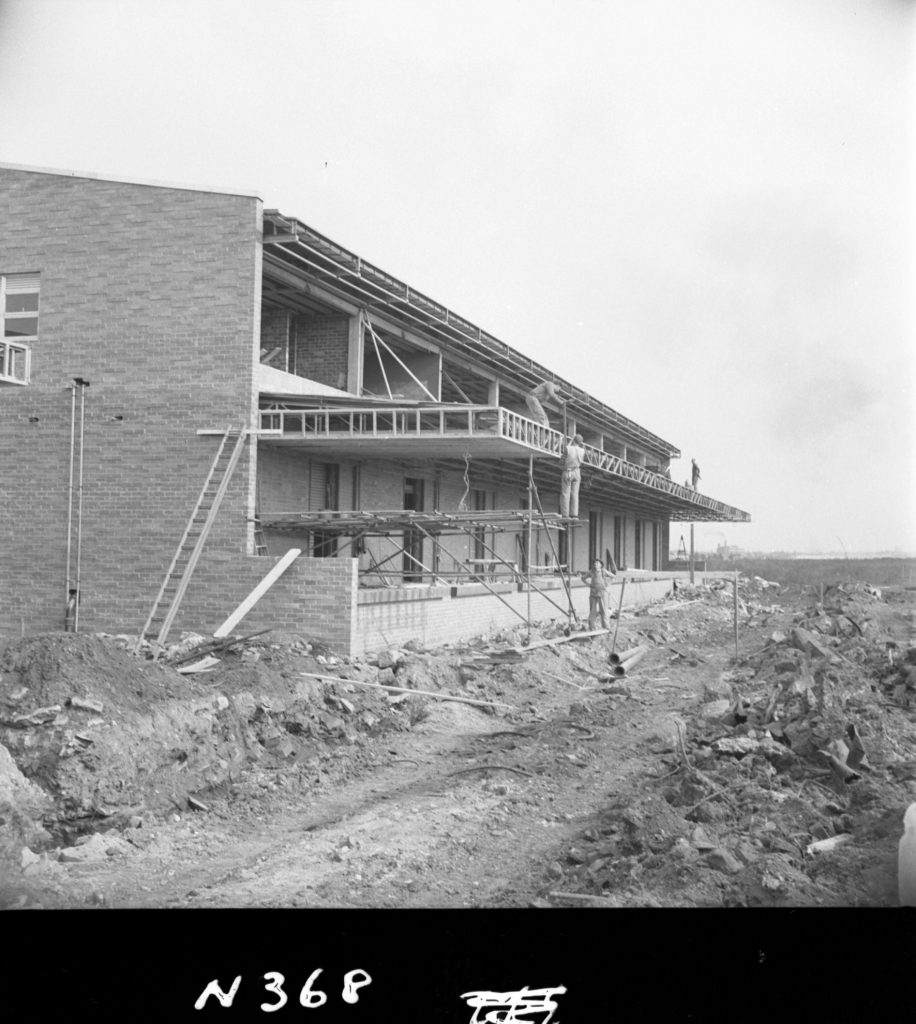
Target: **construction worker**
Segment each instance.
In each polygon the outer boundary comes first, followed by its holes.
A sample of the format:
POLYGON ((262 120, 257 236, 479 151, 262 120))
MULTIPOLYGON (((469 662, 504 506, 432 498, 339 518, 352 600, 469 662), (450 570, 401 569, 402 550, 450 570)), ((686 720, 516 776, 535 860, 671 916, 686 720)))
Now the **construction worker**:
POLYGON ((616 573, 607 573, 601 560, 596 558, 593 562, 591 572, 585 577, 585 581, 589 586, 590 590, 589 599, 589 617, 588 621, 589 631, 597 630, 597 620, 600 613, 601 628, 608 629, 607 600, 607 587, 610 580, 616 573))
POLYGON ((563 466, 561 482, 560 514, 565 518, 578 519, 578 501, 581 476, 580 468, 585 456, 584 442, 581 434, 576 434, 571 443, 567 443, 565 438, 562 452, 563 466))
POLYGON ((692 461, 692 487, 695 491, 697 489, 697 485, 700 479, 700 470, 694 458, 692 461))
POLYGON ((526 396, 525 401, 533 419, 545 427, 551 426, 548 417, 541 403, 545 400, 550 400, 565 405, 565 401, 561 397, 554 383, 549 381, 545 381, 531 390, 526 396))

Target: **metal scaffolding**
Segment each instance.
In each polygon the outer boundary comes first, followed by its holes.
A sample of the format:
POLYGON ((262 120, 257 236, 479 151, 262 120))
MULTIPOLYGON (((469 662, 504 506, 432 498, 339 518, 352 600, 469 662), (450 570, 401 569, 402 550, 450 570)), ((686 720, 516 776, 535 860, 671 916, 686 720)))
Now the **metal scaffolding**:
POLYGON ((573 624, 579 621, 572 601, 569 564, 562 561, 551 531, 571 533, 578 521, 543 510, 533 476, 533 460, 529 460, 529 497, 527 509, 447 512, 387 511, 330 511, 287 513, 261 513, 254 522, 261 531, 316 534, 322 542, 336 541, 334 554, 365 551, 365 539, 382 538, 389 542, 394 550, 380 561, 369 552, 369 565, 359 571, 361 578, 374 577, 384 586, 400 585, 406 576, 420 576, 449 587, 468 582, 480 584, 522 620, 531 634, 531 592, 538 593, 573 624), (508 601, 494 584, 513 581, 528 593, 528 608, 525 616, 508 601), (514 561, 497 551, 486 535, 511 532, 517 534, 516 550, 525 556, 514 561), (476 551, 484 550, 485 556, 461 560, 443 544, 444 537, 465 536, 476 551), (535 529, 544 530, 552 559, 538 566, 532 559, 532 540, 535 529), (560 577, 566 606, 560 604, 535 580, 560 577), (425 564, 414 554, 412 541, 419 536, 432 544, 432 565, 425 564))

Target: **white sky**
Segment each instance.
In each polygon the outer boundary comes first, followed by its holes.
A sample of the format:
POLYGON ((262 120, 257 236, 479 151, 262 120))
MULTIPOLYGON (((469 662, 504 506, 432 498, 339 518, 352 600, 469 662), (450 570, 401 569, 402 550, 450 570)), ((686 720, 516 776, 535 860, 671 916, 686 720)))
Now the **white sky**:
POLYGON ((292 214, 568 378, 683 450, 673 478, 687 479, 691 456, 702 466, 701 491, 752 513, 753 524, 696 527, 698 548, 726 541, 753 550, 916 551, 916 350, 914 343, 916 4, 894 0, 454 0, 0 0, 0 161, 258 191, 268 206, 292 214))

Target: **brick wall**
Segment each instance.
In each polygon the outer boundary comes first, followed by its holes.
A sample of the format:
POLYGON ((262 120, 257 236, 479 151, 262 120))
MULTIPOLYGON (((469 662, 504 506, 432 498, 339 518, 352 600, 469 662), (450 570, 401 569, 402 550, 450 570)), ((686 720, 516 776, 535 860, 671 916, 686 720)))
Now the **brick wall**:
MULTIPOLYGON (((71 415, 70 379, 78 374, 91 382, 85 393, 81 567, 81 627, 108 630, 113 622, 137 630, 143 623, 205 479, 219 440, 196 434, 199 429, 238 427, 251 416, 260 296, 260 203, 253 198, 0 169, 0 273, 39 272, 41 276, 39 339, 33 347, 31 385, 4 389, 0 403, 0 636, 60 628, 64 622, 71 415)), ((198 569, 246 555, 254 463, 247 445, 198 569)))
POLYGON ((295 328, 295 358, 291 370, 298 375, 334 387, 346 387, 348 367, 349 335, 349 317, 342 314, 333 314, 324 316, 297 316, 295 328))
MULTIPOLYGON (((393 644, 401 644, 413 639, 432 646, 467 639, 503 628, 523 625, 523 617, 527 615, 528 595, 518 591, 500 595, 513 607, 509 607, 490 593, 467 597, 448 597, 437 589, 435 599, 359 604, 357 608, 353 653, 357 655, 393 644)), ((662 598, 671 588, 671 576, 657 579, 628 579, 624 593, 624 607, 637 607, 662 598)), ((541 594, 531 594, 531 616, 534 621, 557 619, 566 622, 565 614, 541 594)), ((588 590, 584 585, 572 588, 573 602, 578 616, 584 621, 588 614, 588 590)), ((549 591, 550 598, 565 610, 567 600, 561 588, 549 591)), ((616 608, 620 592, 620 582, 609 588, 609 607, 616 608)))
POLYGON ((258 468, 259 502, 261 510, 271 513, 279 513, 303 511, 308 510, 309 496, 310 460, 303 452, 290 448, 271 447, 263 444, 259 447, 258 468))
MULTIPOLYGON (((353 647, 356 603, 356 560, 352 558, 311 558, 303 551, 239 625, 237 631, 248 633, 263 629, 298 633, 308 638, 322 641, 340 653, 348 653, 353 647)), ((280 557, 238 557, 210 560, 205 568, 195 573, 176 623, 175 639, 180 629, 192 629, 207 634, 213 632, 267 574, 280 557)))

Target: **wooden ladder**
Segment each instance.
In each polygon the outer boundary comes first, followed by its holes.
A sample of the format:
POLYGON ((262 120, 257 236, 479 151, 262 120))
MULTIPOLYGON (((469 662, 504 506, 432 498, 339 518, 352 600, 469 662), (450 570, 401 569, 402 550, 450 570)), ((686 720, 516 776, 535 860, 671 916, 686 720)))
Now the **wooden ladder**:
POLYGON ((229 426, 223 436, 199 497, 136 645, 138 651, 144 638, 158 627, 156 643, 162 645, 172 625, 218 511, 242 452, 247 434, 247 428, 235 429, 229 426), (233 435, 237 435, 234 446, 229 443, 233 435), (167 604, 164 613, 160 610, 167 604))
POLYGON ((268 548, 260 516, 260 488, 259 481, 256 485, 256 499, 255 503, 256 511, 254 519, 254 538, 255 554, 258 556, 264 556, 268 555, 268 548))

